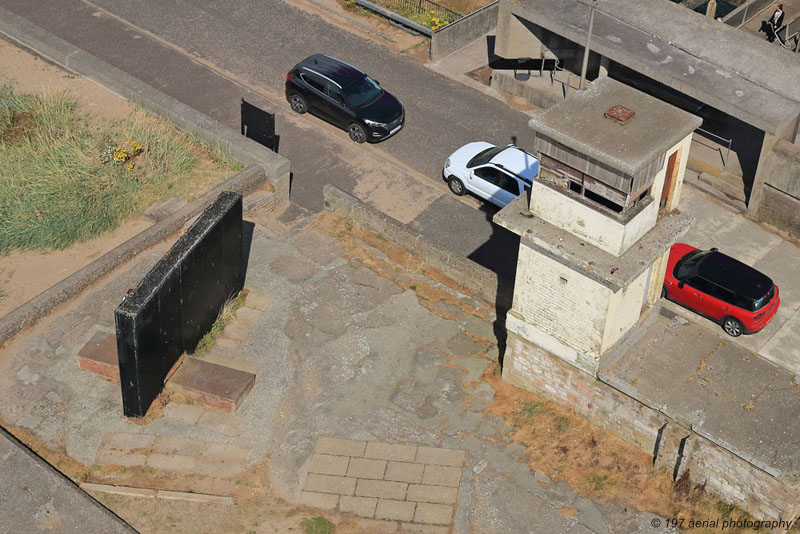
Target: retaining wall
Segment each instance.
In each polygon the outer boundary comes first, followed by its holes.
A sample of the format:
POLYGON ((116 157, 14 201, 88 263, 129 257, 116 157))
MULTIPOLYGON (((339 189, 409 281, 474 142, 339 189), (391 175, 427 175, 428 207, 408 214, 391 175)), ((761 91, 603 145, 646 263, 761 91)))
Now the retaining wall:
POLYGON ((763 181, 757 199, 756 217, 785 231, 800 239, 800 146, 792 144, 785 140, 777 140, 770 151, 762 151, 763 181))
POLYGON ((430 61, 436 61, 452 53, 480 37, 494 30, 496 26, 499 4, 499 0, 496 0, 490 4, 473 12, 433 33, 430 45, 430 61))

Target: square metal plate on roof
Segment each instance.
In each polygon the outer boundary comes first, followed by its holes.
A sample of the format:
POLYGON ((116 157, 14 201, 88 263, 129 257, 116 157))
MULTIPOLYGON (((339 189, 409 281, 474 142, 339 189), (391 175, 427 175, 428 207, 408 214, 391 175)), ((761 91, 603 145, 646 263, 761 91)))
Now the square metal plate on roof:
POLYGON ((604 116, 615 120, 622 124, 623 124, 635 115, 635 111, 621 105, 615 105, 604 113, 604 116))

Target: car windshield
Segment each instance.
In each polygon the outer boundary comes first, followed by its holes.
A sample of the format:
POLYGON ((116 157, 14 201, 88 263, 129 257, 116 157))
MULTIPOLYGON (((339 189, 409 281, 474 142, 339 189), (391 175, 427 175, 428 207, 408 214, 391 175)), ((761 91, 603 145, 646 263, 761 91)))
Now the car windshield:
POLYGON ((359 108, 372 102, 380 96, 383 91, 377 83, 368 76, 365 76, 348 85, 343 88, 347 102, 354 108, 359 108))
POLYGON ((700 262, 710 251, 695 250, 687 254, 676 263, 673 273, 676 279, 680 281, 688 277, 695 269, 700 262))
POLYGON ((482 151, 472 158, 467 165, 468 168, 473 168, 477 166, 486 164, 500 152, 505 148, 503 147, 495 147, 493 146, 482 151))

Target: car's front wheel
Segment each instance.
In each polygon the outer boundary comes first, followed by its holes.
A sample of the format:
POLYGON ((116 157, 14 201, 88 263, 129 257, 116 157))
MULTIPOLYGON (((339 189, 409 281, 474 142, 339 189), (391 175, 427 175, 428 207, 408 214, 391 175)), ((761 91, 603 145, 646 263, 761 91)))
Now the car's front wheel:
POLYGON ((723 321, 722 326, 725 332, 729 335, 733 337, 738 337, 744 332, 744 328, 742 323, 738 319, 731 317, 726 317, 723 321))
POLYGON ((454 176, 450 176, 448 179, 448 184, 449 188, 455 195, 460 196, 464 195, 466 191, 462 181, 454 176))
POLYGON ((308 110, 307 104, 304 98, 298 94, 291 94, 289 98, 289 102, 291 107, 293 111, 299 114, 305 114, 308 110))
POLYGON ((362 126, 356 123, 352 123, 348 128, 348 134, 351 140, 357 143, 363 143, 366 141, 367 137, 365 130, 362 126))

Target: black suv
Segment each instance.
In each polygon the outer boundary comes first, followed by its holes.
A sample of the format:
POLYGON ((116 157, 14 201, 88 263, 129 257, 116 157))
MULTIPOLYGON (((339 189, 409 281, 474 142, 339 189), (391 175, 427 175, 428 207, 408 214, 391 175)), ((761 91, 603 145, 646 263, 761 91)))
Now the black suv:
POLYGON ((398 132, 404 125, 404 108, 401 102, 359 69, 336 59, 320 54, 315 54, 298 63, 286 75, 285 89, 286 97, 294 111, 301 114, 308 111, 347 131, 351 139, 357 143, 382 141, 398 132))

